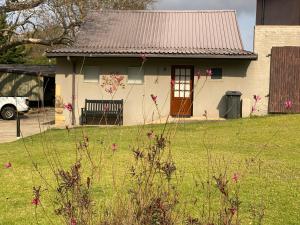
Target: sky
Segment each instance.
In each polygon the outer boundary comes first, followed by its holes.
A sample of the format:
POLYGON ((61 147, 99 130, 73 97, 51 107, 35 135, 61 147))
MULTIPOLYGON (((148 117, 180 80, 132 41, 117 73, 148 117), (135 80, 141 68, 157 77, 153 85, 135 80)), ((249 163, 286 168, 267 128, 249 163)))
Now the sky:
POLYGON ((156 9, 173 10, 201 10, 201 9, 205 10, 210 9, 210 10, 215 9, 233 9, 237 11, 239 25, 243 41, 244 48, 248 50, 253 50, 253 38, 255 21, 256 13, 256 0, 157 0, 153 7, 156 9))

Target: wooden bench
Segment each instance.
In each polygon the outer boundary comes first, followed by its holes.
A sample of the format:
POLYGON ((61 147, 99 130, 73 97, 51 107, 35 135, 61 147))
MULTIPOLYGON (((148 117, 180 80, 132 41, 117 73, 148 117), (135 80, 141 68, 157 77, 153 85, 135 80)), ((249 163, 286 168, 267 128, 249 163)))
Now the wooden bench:
POLYGON ((81 118, 82 124, 98 125, 103 124, 109 124, 110 121, 110 125, 123 125, 123 100, 90 100, 86 99, 85 102, 85 107, 81 109, 81 118))

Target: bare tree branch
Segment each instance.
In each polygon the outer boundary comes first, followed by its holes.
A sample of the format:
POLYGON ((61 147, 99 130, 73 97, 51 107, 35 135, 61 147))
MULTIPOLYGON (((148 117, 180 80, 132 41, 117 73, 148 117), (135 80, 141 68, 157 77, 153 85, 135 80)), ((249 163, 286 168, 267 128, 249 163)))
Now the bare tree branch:
POLYGON ((9 16, 8 23, 4 29, 0 30, 0 35, 7 36, 8 43, 0 45, 0 54, 12 47, 29 44, 34 44, 47 46, 62 45, 68 45, 72 44, 75 36, 84 19, 90 10, 111 9, 144 9, 155 0, 6 0, 1 6, 0 2, 0 16, 4 14, 9 16))
POLYGON ((0 6, 0 11, 6 12, 7 13, 11 12, 22 11, 30 9, 37 7, 43 3, 47 1, 45 0, 34 0, 22 2, 17 2, 9 0, 10 1, 6 1, 6 4, 2 6, 0 6))
POLYGON ((33 38, 25 38, 15 41, 13 41, 9 43, 4 45, 0 45, 0 52, 3 52, 13 47, 14 47, 27 44, 35 44, 47 46, 60 45, 65 45, 71 41, 71 40, 68 39, 64 37, 59 38, 50 40, 49 40, 33 38))

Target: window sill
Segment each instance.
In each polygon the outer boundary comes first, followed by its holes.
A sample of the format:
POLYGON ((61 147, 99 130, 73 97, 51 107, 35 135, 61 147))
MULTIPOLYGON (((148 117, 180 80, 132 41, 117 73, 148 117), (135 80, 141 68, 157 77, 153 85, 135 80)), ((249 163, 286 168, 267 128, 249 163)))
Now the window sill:
POLYGON ((127 82, 127 85, 144 85, 144 83, 131 83, 127 82))
POLYGON ((209 79, 208 82, 224 82, 224 79, 209 79))
POLYGON ((99 84, 99 81, 87 81, 85 80, 82 82, 86 83, 90 83, 99 84))

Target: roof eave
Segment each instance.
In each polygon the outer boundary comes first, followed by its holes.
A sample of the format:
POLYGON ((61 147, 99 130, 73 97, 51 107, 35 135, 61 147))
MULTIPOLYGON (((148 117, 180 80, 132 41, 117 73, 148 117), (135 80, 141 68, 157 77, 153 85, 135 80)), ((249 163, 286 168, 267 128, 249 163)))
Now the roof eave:
MULTIPOLYGON (((254 53, 245 55, 229 54, 147 54, 146 57, 149 58, 184 58, 205 59, 240 59, 257 60, 258 56, 254 53)), ((140 58, 142 54, 110 54, 88 53, 64 53, 48 52, 47 55, 48 58, 67 57, 78 57, 97 58, 140 58)))
POLYGON ((55 76, 56 66, 54 65, 36 65, 16 64, 0 64, 0 73, 10 73, 26 75, 41 76, 46 76, 53 77, 55 76))

